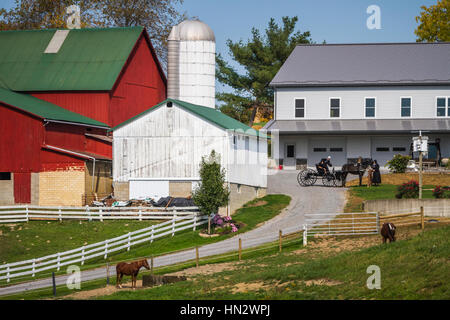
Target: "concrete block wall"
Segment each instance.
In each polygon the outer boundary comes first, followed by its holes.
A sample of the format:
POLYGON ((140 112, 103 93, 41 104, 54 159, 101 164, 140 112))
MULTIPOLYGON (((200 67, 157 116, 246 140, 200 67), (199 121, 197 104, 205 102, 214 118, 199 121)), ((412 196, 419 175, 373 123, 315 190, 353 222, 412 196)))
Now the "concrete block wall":
POLYGON ((180 181, 170 181, 169 184, 169 195, 173 197, 186 197, 191 196, 192 192, 192 182, 180 181))
POLYGON ((39 172, 39 205, 44 206, 46 205, 51 206, 82 206, 82 197, 85 192, 85 170, 83 166, 79 168, 72 168, 71 170, 43 172, 39 172))
POLYGON ((118 200, 124 201, 129 200, 129 182, 118 182, 117 181, 113 182, 114 197, 118 200))
POLYGON ((0 180, 0 205, 13 205, 14 203, 14 180, 13 173, 11 173, 11 180, 0 180))
POLYGON ((418 211, 422 205, 424 208, 424 212, 425 216, 450 217, 450 199, 383 199, 378 200, 368 200, 363 203, 365 212, 384 212, 388 214, 391 213, 393 214, 397 213, 418 212, 418 211))

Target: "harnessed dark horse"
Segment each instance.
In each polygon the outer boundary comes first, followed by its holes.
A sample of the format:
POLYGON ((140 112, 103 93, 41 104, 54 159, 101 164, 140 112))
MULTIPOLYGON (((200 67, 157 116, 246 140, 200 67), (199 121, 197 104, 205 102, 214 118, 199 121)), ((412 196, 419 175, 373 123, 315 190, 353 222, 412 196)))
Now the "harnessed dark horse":
POLYGON ((345 186, 346 180, 348 174, 358 175, 359 177, 359 186, 363 185, 362 184, 362 177, 364 176, 365 170, 369 167, 372 162, 372 159, 366 158, 364 159, 359 159, 357 163, 346 164, 342 166, 342 186, 346 187, 345 186))

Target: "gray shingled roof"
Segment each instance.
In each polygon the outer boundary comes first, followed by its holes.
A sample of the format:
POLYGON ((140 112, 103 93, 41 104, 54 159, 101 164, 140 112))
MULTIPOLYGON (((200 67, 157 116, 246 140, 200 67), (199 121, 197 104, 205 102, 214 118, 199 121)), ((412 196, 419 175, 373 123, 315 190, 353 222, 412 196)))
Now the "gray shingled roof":
POLYGON ((269 85, 274 87, 293 86, 320 86, 359 85, 432 84, 450 84, 450 42, 444 43, 389 43, 367 44, 336 44, 314 45, 299 45, 294 50, 269 85))
POLYGON ((270 131, 277 130, 281 133, 311 134, 328 133, 343 133, 347 134, 372 133, 405 133, 417 130, 424 130, 432 132, 450 132, 450 119, 373 119, 369 120, 357 119, 349 119, 347 120, 275 120, 268 123, 264 128, 270 131))

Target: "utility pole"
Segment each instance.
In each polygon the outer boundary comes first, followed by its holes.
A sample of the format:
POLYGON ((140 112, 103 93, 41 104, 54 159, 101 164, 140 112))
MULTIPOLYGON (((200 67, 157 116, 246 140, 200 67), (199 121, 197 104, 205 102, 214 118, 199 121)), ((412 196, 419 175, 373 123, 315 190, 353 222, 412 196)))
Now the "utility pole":
POLYGON ((423 181, 423 152, 428 152, 428 138, 427 136, 423 137, 422 134, 423 130, 419 130, 419 136, 413 138, 413 146, 414 144, 413 151, 415 152, 419 152, 419 199, 422 199, 423 181))
POLYGON ((419 160, 419 199, 422 199, 422 184, 423 164, 423 160, 422 141, 422 133, 423 132, 419 131, 419 139, 420 143, 419 160))

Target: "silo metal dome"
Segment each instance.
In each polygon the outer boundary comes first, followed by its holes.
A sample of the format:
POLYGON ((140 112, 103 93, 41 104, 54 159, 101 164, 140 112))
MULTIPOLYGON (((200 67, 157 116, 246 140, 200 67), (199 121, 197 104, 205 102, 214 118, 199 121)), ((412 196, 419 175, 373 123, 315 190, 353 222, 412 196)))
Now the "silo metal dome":
POLYGON ((213 31, 208 25, 203 22, 199 20, 185 20, 173 28, 168 39, 168 40, 191 41, 215 41, 215 36, 213 31))

